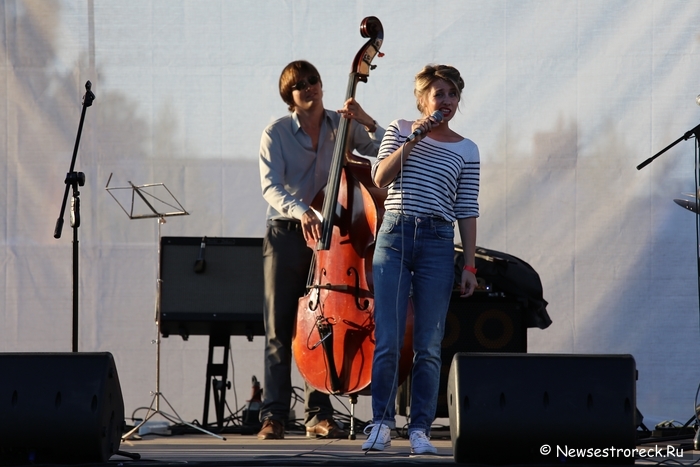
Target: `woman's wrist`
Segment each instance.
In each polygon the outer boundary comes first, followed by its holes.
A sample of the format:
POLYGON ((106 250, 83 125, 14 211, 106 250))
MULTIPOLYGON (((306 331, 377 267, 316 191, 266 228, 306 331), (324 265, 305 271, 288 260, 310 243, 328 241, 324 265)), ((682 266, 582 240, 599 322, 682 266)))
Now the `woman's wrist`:
POLYGON ((467 265, 464 265, 463 269, 464 271, 468 271, 475 275, 476 275, 477 271, 477 270, 475 267, 467 265))

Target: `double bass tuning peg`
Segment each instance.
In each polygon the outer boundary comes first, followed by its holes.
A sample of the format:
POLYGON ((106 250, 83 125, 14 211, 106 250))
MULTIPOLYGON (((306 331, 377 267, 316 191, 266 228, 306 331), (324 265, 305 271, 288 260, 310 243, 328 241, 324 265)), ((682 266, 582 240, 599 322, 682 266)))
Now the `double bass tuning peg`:
MULTIPOLYGON (((385 54, 381 52, 377 52, 377 56, 380 58, 384 57, 385 54)), ((370 70, 375 70, 377 67, 377 65, 371 64, 370 65, 370 70)))

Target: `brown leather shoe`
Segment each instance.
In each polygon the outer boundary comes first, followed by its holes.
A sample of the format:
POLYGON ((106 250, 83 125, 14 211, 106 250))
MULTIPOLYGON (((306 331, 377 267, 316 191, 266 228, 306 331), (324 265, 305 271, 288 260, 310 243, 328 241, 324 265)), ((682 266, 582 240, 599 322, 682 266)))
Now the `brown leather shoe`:
POLYGON ((306 436, 319 438, 336 439, 347 438, 348 434, 345 430, 341 429, 333 419, 326 419, 313 426, 306 426, 306 436))
POLYGON ((262 440, 271 439, 284 439, 284 426, 282 422, 278 420, 268 419, 264 420, 262 428, 258 434, 257 437, 262 440))

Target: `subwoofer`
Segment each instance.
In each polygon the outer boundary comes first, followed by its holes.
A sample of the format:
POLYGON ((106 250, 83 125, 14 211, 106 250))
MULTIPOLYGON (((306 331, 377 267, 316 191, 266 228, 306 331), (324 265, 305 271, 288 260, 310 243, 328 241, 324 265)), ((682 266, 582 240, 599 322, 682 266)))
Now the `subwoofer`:
POLYGON ((636 445, 636 367, 632 355, 567 355, 545 354, 456 353, 451 363, 447 393, 450 423, 450 431, 455 462, 487 464, 522 463, 634 464, 634 449, 636 445))
POLYGON ((105 462, 118 451, 125 425, 123 400, 115 363, 111 353, 0 353, 0 459, 23 463, 70 463, 105 462))

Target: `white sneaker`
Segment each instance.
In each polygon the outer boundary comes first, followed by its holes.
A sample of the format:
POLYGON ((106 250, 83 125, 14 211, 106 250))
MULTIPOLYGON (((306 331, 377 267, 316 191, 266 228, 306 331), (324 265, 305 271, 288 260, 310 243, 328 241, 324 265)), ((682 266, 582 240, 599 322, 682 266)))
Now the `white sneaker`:
POLYGON ((437 450, 431 443, 428 436, 424 432, 420 431, 413 431, 410 436, 411 454, 436 454, 437 450))
POLYGON ((391 429, 388 425, 382 424, 371 424, 364 428, 364 433, 368 435, 368 431, 371 427, 371 431, 367 439, 362 446, 362 450, 367 451, 367 450, 376 451, 383 451, 387 447, 391 446, 391 429))

